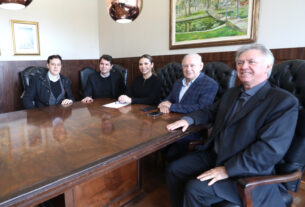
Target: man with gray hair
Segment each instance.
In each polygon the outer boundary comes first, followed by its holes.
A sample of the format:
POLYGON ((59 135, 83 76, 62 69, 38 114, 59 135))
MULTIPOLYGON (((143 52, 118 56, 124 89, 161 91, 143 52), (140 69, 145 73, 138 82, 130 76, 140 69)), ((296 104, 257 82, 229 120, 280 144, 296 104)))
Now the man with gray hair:
MULTIPOLYGON (((270 175, 274 172, 274 167, 283 157, 287 151, 294 135, 298 113, 298 100, 288 92, 273 86, 267 80, 273 65, 274 58, 270 50, 258 43, 240 48, 236 54, 236 66, 237 74, 242 85, 228 90, 218 102, 202 110, 191 113, 179 120, 167 126, 169 132, 181 127, 184 132, 191 124, 206 124, 211 123, 213 127, 210 137, 200 151, 194 152, 173 162, 168 166, 166 177, 172 205, 176 207, 185 206, 210 206, 215 203, 225 200, 241 205, 241 201, 235 183, 232 179, 244 176, 270 175)), ((278 184, 259 187, 252 192, 253 206, 266 207, 274 206, 281 207, 285 206, 281 196, 278 184)))

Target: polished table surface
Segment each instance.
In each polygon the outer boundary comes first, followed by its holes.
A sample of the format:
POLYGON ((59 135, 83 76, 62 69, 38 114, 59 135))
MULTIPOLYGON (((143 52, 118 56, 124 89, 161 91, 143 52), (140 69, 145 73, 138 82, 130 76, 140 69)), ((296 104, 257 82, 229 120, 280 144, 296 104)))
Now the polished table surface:
POLYGON ((96 171, 103 172, 108 172, 119 166, 138 159, 167 145, 194 131, 198 131, 199 127, 191 127, 185 134, 178 130, 170 133, 166 129, 166 125, 180 118, 181 114, 172 113, 153 118, 140 110, 146 105, 130 105, 117 109, 108 108, 101 106, 112 101, 108 99, 99 99, 90 104, 84 104, 79 101, 68 107, 59 106, 47 107, 41 109, 25 110, 8 113, 0 114, 0 206, 7 206, 33 202, 46 199, 59 194, 93 176, 96 171))

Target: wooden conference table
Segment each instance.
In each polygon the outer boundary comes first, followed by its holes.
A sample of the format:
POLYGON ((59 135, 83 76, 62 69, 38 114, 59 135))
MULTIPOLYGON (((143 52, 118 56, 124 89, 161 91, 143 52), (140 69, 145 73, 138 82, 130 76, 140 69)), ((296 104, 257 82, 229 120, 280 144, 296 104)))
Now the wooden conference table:
POLYGON ((119 206, 133 198, 141 192, 141 180, 139 164, 139 159, 193 132, 198 131, 202 127, 190 127, 187 132, 183 133, 179 130, 172 132, 166 131, 166 125, 178 119, 182 114, 169 113, 155 118, 147 116, 147 112, 139 110, 146 105, 130 105, 117 109, 108 108, 101 106, 112 101, 108 99, 99 99, 88 105, 78 102, 68 107, 56 106, 30 110, 25 110, 0 114, 0 206, 33 206, 64 193, 66 207, 75 206, 119 206))

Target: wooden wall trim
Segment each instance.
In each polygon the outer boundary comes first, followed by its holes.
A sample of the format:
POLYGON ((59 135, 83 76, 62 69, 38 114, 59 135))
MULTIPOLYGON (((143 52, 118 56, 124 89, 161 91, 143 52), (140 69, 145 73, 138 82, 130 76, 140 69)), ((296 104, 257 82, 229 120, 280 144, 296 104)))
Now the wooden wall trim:
MULTIPOLYGON (((0 61, 0 113, 2 113, 24 109, 23 108, 20 96, 23 90, 20 78, 20 72, 30 66, 46 66, 46 61, 40 60, 36 61, 32 60, 33 61, 0 61)), ((73 94, 77 100, 80 100, 79 92, 80 88, 79 75, 79 70, 87 66, 98 69, 98 59, 89 59, 87 60, 64 60, 63 65, 62 74, 69 78, 72 83, 72 90, 73 94)), ((275 57, 275 64, 286 60, 297 59, 305 59, 305 47, 300 48, 294 48, 272 49, 272 51, 275 57)), ((219 61, 223 62, 232 68, 235 68, 234 58, 236 52, 230 51, 228 52, 200 53, 205 63, 215 61, 219 61)), ((126 58, 114 58, 114 63, 121 65, 129 70, 129 78, 128 82, 131 83, 134 78, 140 74, 138 67, 138 57, 130 57, 126 58)), ((165 55, 153 56, 155 63, 155 70, 171 62, 180 62, 185 54, 176 54, 174 55, 165 55)))

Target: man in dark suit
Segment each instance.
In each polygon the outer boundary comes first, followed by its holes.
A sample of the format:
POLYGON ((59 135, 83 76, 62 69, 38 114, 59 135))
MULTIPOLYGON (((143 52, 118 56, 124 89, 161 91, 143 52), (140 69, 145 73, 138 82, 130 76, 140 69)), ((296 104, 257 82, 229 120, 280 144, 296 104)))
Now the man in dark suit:
MULTIPOLYGON (((218 90, 218 85, 216 81, 208 76, 201 72, 204 65, 201 56, 197 54, 188 54, 183 58, 182 63, 182 69, 184 77, 177 80, 174 84, 171 92, 168 97, 166 97, 164 101, 159 104, 158 107, 162 113, 167 113, 173 112, 184 113, 188 113, 205 108, 213 103, 215 97, 218 90)), ((166 153, 167 161, 171 161, 178 158, 182 156, 188 152, 188 143, 191 141, 201 139, 201 132, 186 137, 183 139, 178 141, 166 149, 166 153)))
POLYGON ((113 64, 113 60, 111 56, 109 55, 104 55, 100 57, 99 61, 99 65, 100 73, 95 73, 89 76, 86 87, 84 93, 85 98, 81 100, 84 103, 89 103, 93 102, 93 99, 98 98, 112 98, 117 99, 117 97, 121 95, 125 90, 125 86, 124 81, 122 76, 119 72, 115 71, 112 71, 113 64))
MULTIPOLYGON (((213 127, 210 137, 200 151, 194 152, 170 164, 167 170, 167 182, 171 200, 173 206, 210 206, 215 203, 225 200, 241 205, 241 201, 233 178, 244 176, 269 175, 273 173, 275 164, 281 160, 288 149, 294 134, 298 112, 298 100, 288 92, 273 86, 267 81, 273 65, 274 58, 270 50, 259 44, 241 47, 236 53, 236 65, 237 73, 242 85, 228 90, 218 102, 202 110, 191 113, 181 119, 167 126, 170 131, 180 128, 184 131, 192 124, 203 124, 212 123, 213 127)), ((285 206, 279 191, 280 185, 275 184, 259 187, 252 192, 254 206, 261 207, 281 207, 285 206)))

